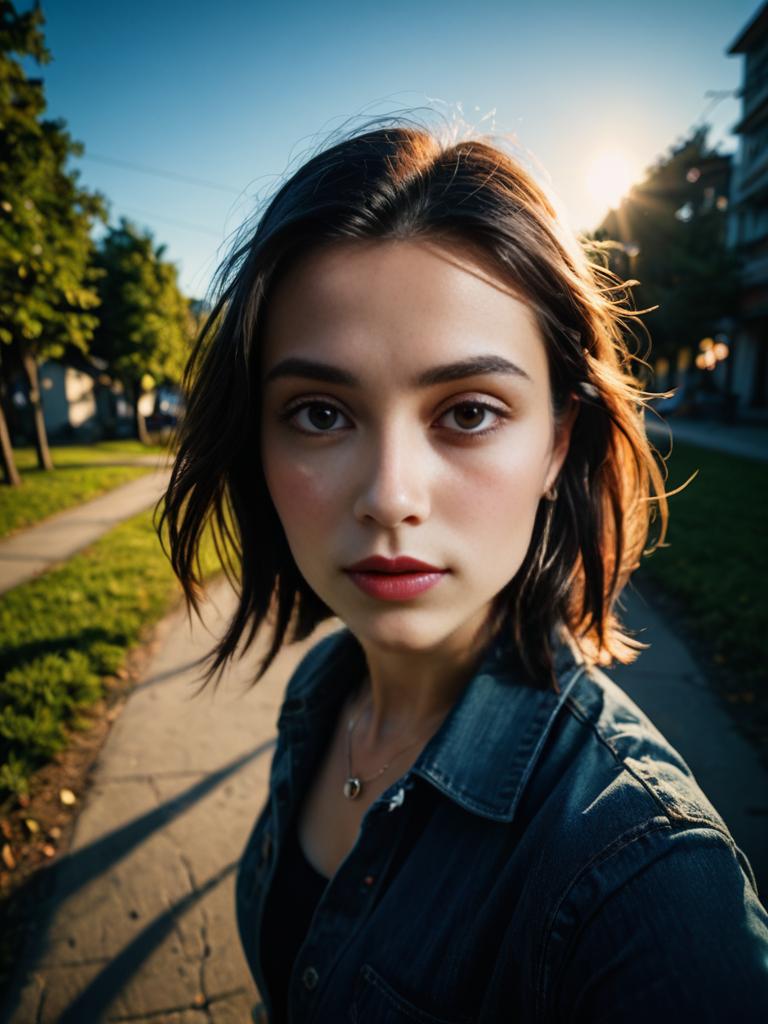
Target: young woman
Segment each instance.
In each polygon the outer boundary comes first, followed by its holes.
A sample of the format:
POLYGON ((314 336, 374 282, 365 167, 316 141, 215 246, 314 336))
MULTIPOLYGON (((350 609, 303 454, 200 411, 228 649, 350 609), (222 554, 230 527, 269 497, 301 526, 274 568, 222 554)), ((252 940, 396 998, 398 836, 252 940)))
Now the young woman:
POLYGON ((313 646, 288 683, 280 715, 268 798, 244 852, 237 883, 237 914, 242 941, 270 1022, 451 1023, 768 1019, 768 924, 750 865, 680 755, 599 667, 634 660, 641 645, 622 632, 615 603, 644 550, 654 513, 666 530, 664 482, 643 428, 644 400, 624 338, 636 314, 626 305, 627 289, 566 232, 546 194, 505 150, 482 138, 446 143, 430 129, 399 122, 356 133, 310 158, 275 194, 254 230, 222 269, 221 294, 187 367, 188 404, 164 511, 173 563, 193 608, 200 592, 194 554, 210 517, 240 596, 236 614, 212 657, 206 681, 220 676, 241 640, 245 649, 263 625, 272 631, 259 679, 284 643, 308 637, 319 622, 336 615, 345 624, 313 646))

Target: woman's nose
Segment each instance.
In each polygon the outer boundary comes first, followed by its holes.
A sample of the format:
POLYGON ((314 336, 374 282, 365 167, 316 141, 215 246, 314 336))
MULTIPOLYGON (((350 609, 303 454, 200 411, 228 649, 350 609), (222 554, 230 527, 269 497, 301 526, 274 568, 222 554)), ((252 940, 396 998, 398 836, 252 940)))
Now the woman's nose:
POLYGON ((425 520, 429 516, 430 504, 428 489, 429 477, 426 454, 414 439, 413 430, 401 429, 391 430, 375 439, 361 456, 361 464, 356 475, 359 482, 354 505, 354 515, 360 520, 375 520, 379 525, 390 528, 408 521, 415 523, 425 520))

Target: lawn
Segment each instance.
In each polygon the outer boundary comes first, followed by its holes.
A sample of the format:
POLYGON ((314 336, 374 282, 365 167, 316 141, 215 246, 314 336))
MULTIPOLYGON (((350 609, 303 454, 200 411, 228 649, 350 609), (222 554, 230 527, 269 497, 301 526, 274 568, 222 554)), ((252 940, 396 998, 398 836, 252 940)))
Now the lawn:
POLYGON ((87 446, 58 446, 50 448, 55 468, 52 472, 38 470, 34 448, 18 448, 14 453, 19 471, 22 477, 22 486, 15 488, 0 485, 0 537, 37 522, 53 514, 86 501, 151 471, 151 466, 128 463, 138 455, 159 455, 166 450, 159 446, 148 447, 132 440, 98 442, 87 446))
MULTIPOLYGON (((113 717, 109 705, 132 685, 129 656, 139 649, 154 625, 180 597, 180 587, 159 544, 150 508, 116 527, 62 565, 4 594, 0 603, 0 998, 31 928, 39 895, 33 879, 65 839, 75 813, 75 794, 65 787, 83 790, 89 763, 113 717)), ((201 571, 207 580, 214 576, 219 567, 209 532, 201 549, 201 571)))
POLYGON ((655 585, 672 598, 674 618, 683 626, 731 704, 745 705, 744 710, 761 719, 763 730, 768 722, 768 691, 765 667, 765 640, 768 635, 768 600, 765 587, 768 558, 765 509, 768 496, 768 463, 704 449, 677 442, 668 461, 669 472, 667 491, 676 488, 698 469, 698 476, 679 494, 669 498, 670 518, 666 546, 644 560, 639 580, 646 574, 655 585))
MULTIPOLYGON (((179 587, 153 528, 151 508, 119 525, 61 566, 4 594, 0 608, 0 802, 26 791, 30 775, 66 745, 68 730, 81 724, 80 712, 102 697, 104 676, 119 672, 128 650, 141 641, 147 628, 158 621, 178 596, 179 587)), ((212 574, 219 566, 208 535, 202 554, 203 573, 212 574)))

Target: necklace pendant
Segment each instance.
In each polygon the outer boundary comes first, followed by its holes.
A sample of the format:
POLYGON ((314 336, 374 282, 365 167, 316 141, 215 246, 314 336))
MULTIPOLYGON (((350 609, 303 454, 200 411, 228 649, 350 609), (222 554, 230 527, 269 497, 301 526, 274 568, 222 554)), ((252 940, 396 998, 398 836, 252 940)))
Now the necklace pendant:
POLYGON ((358 777, 350 777, 345 781, 343 789, 344 795, 347 799, 354 799, 358 797, 362 790, 362 780, 358 777))

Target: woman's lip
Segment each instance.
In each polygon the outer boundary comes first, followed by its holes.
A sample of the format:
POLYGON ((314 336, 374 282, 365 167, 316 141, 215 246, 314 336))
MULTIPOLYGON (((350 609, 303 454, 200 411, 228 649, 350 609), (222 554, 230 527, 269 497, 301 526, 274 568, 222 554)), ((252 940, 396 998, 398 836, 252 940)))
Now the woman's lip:
POLYGON ((347 570, 349 577, 364 593, 382 600, 399 601, 411 598, 435 586, 448 572, 443 570, 392 573, 357 571, 347 570))
POLYGON ((379 555, 373 555, 346 567, 348 571, 362 572, 401 573, 424 572, 440 572, 444 569, 406 555, 402 555, 391 558, 379 555))

